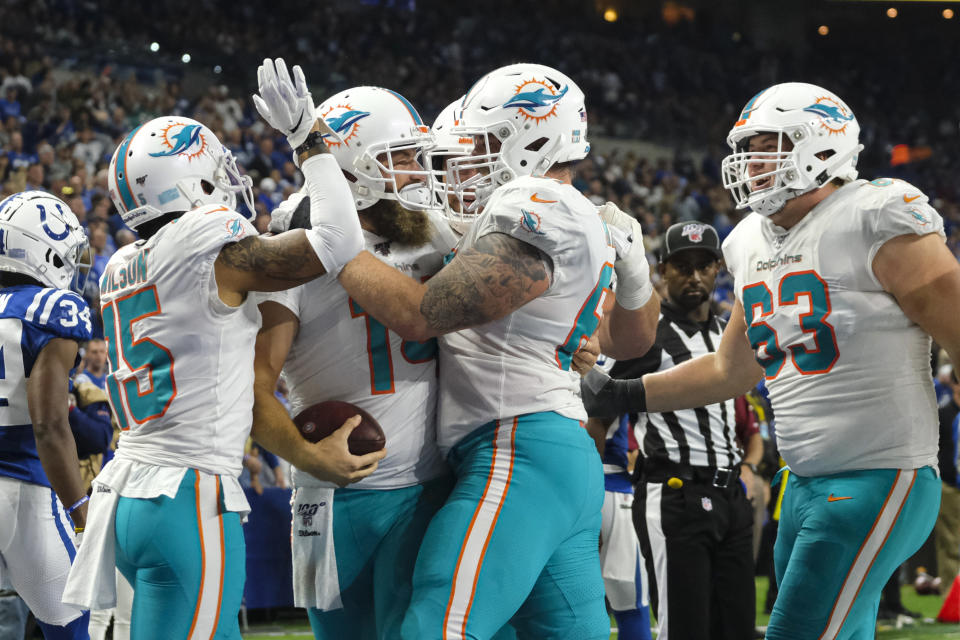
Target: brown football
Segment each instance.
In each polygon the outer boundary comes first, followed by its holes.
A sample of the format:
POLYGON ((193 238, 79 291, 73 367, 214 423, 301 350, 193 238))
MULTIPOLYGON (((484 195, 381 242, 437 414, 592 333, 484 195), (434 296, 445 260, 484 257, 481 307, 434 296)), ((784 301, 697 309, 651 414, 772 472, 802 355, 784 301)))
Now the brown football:
POLYGON ((350 418, 356 415, 361 415, 361 423, 351 433, 348 439, 348 448, 353 455, 362 455, 383 449, 385 445, 385 434, 377 421, 365 410, 351 403, 332 400, 313 405, 303 410, 294 418, 294 422, 305 439, 311 442, 316 442, 328 436, 338 429, 350 418))

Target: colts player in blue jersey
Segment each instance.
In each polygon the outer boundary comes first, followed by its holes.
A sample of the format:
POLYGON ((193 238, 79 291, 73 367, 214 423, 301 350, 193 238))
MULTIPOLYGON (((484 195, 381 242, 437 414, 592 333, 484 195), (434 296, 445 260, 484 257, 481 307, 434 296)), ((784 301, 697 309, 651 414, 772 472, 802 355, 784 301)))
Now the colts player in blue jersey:
POLYGON ((65 203, 43 192, 31 191, 10 196, 0 203, 0 570, 29 606, 48 640, 87 638, 88 613, 60 601, 80 531, 85 523, 87 497, 82 486, 75 444, 68 420, 68 383, 70 370, 77 364, 78 343, 91 339, 90 309, 77 292, 88 265, 87 240, 76 217, 65 203))

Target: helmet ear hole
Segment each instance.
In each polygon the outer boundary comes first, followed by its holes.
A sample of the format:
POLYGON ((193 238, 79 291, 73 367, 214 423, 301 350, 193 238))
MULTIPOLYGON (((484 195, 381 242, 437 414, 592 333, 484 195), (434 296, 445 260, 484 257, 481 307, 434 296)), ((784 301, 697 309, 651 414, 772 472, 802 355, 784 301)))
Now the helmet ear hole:
POLYGON ((548 141, 548 138, 542 137, 533 141, 526 146, 525 150, 536 152, 540 150, 548 141))
POLYGON ((60 256, 55 254, 56 255, 53 255, 52 261, 53 265, 57 268, 62 268, 64 265, 64 263, 60 256))
POLYGON ((214 189, 214 185, 206 180, 201 180, 201 187, 205 195, 209 195, 213 193, 214 189))

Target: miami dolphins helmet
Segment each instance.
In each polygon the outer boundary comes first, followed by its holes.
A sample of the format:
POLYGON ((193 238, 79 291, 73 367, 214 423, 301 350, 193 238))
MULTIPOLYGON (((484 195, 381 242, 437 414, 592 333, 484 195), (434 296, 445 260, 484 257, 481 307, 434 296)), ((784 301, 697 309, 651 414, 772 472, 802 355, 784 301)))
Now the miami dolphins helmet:
POLYGON ((532 175, 543 175, 555 164, 584 159, 590 148, 587 138, 587 119, 584 94, 567 75, 544 65, 522 63, 499 68, 482 77, 464 96, 457 123, 450 131, 462 138, 472 137, 475 143, 474 155, 449 160, 447 182, 461 200, 462 211, 467 214, 476 214, 496 188, 518 177, 532 175), (470 193, 476 196, 471 202, 467 197, 470 193))
POLYGON ((424 186, 429 184, 430 172, 421 165, 422 153, 432 145, 432 135, 415 108, 401 94, 379 87, 362 86, 345 90, 329 98, 317 106, 317 112, 339 139, 327 134, 324 140, 346 175, 358 210, 366 209, 381 199, 397 200, 403 206, 413 209, 421 209, 425 207, 424 186), (402 167, 395 166, 393 152, 412 150, 418 155, 416 161, 402 167), (397 179, 404 176, 410 179, 401 187, 397 179))
POLYGON ((0 202, 0 271, 19 273, 33 278, 45 285, 59 289, 70 289, 78 293, 82 292, 87 271, 91 265, 87 238, 78 220, 66 203, 47 193, 39 191, 27 191, 12 195, 0 202))
MULTIPOLYGON (((427 165, 432 172, 433 206, 441 210, 447 219, 456 222, 462 221, 462 210, 460 200, 448 185, 446 179, 449 159, 468 156, 473 152, 474 146, 473 138, 469 136, 462 136, 452 131, 453 127, 459 124, 458 115, 464 96, 462 96, 443 109, 436 119, 431 129, 434 139, 434 146, 426 153, 427 165)), ((473 193, 465 194, 465 200, 472 203, 473 193)))
POLYGON ((733 152, 722 161, 723 186, 731 192, 738 208, 749 208, 765 217, 780 211, 788 200, 816 189, 834 179, 849 181, 856 178, 858 154, 864 148, 859 142, 860 127, 852 111, 839 97, 823 88, 807 83, 785 83, 772 86, 756 95, 746 104, 728 135, 727 142, 733 152), (749 146, 750 138, 763 133, 777 134, 776 149, 750 151, 749 146))
POLYGON ((111 198, 126 225, 132 228, 171 212, 188 211, 203 205, 218 204, 235 209, 237 193, 241 195, 251 215, 254 209, 251 178, 241 174, 231 153, 206 126, 190 118, 167 116, 154 119, 133 130, 118 147, 111 160, 108 175, 108 184, 111 198))

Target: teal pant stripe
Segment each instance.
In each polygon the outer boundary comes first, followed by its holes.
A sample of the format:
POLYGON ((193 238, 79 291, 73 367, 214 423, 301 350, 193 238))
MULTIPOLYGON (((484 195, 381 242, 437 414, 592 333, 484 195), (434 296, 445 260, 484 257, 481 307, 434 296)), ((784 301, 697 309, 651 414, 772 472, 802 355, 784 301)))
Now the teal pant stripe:
POLYGON ((896 568, 921 546, 932 529, 939 510, 940 482, 932 468, 926 467, 915 471, 890 469, 854 471, 819 477, 803 477, 791 472, 784 495, 774 556, 779 592, 767 631, 767 638, 774 640, 803 637, 852 639, 872 637, 881 590, 896 568))
POLYGON ((186 473, 174 499, 163 496, 151 499, 119 498, 116 516, 116 564, 135 590, 130 637, 146 640, 186 640, 192 633, 208 637, 215 628, 215 640, 241 640, 238 618, 245 578, 245 548, 239 514, 225 511, 215 478, 191 470, 186 473), (201 523, 205 531, 201 543, 201 523))
POLYGON ((333 535, 343 608, 333 611, 307 610, 315 638, 350 638, 354 640, 370 640, 399 637, 402 619, 410 601, 412 574, 420 544, 430 520, 449 494, 453 478, 445 476, 418 485, 388 490, 337 489, 334 493, 333 508, 333 535))
POLYGON ((522 636, 576 640, 607 638, 609 633, 598 549, 604 488, 602 466, 592 440, 578 422, 551 412, 521 416, 514 421, 491 422, 475 430, 451 451, 448 458, 457 479, 452 493, 428 527, 415 568, 411 604, 402 623, 402 639, 492 638, 509 622, 522 636), (471 531, 485 517, 488 524, 482 536, 471 538, 471 531), (484 545, 483 553, 471 553, 471 545, 484 545), (465 566, 469 558, 480 559, 477 565, 465 566), (457 583, 457 575, 471 578, 457 583))

